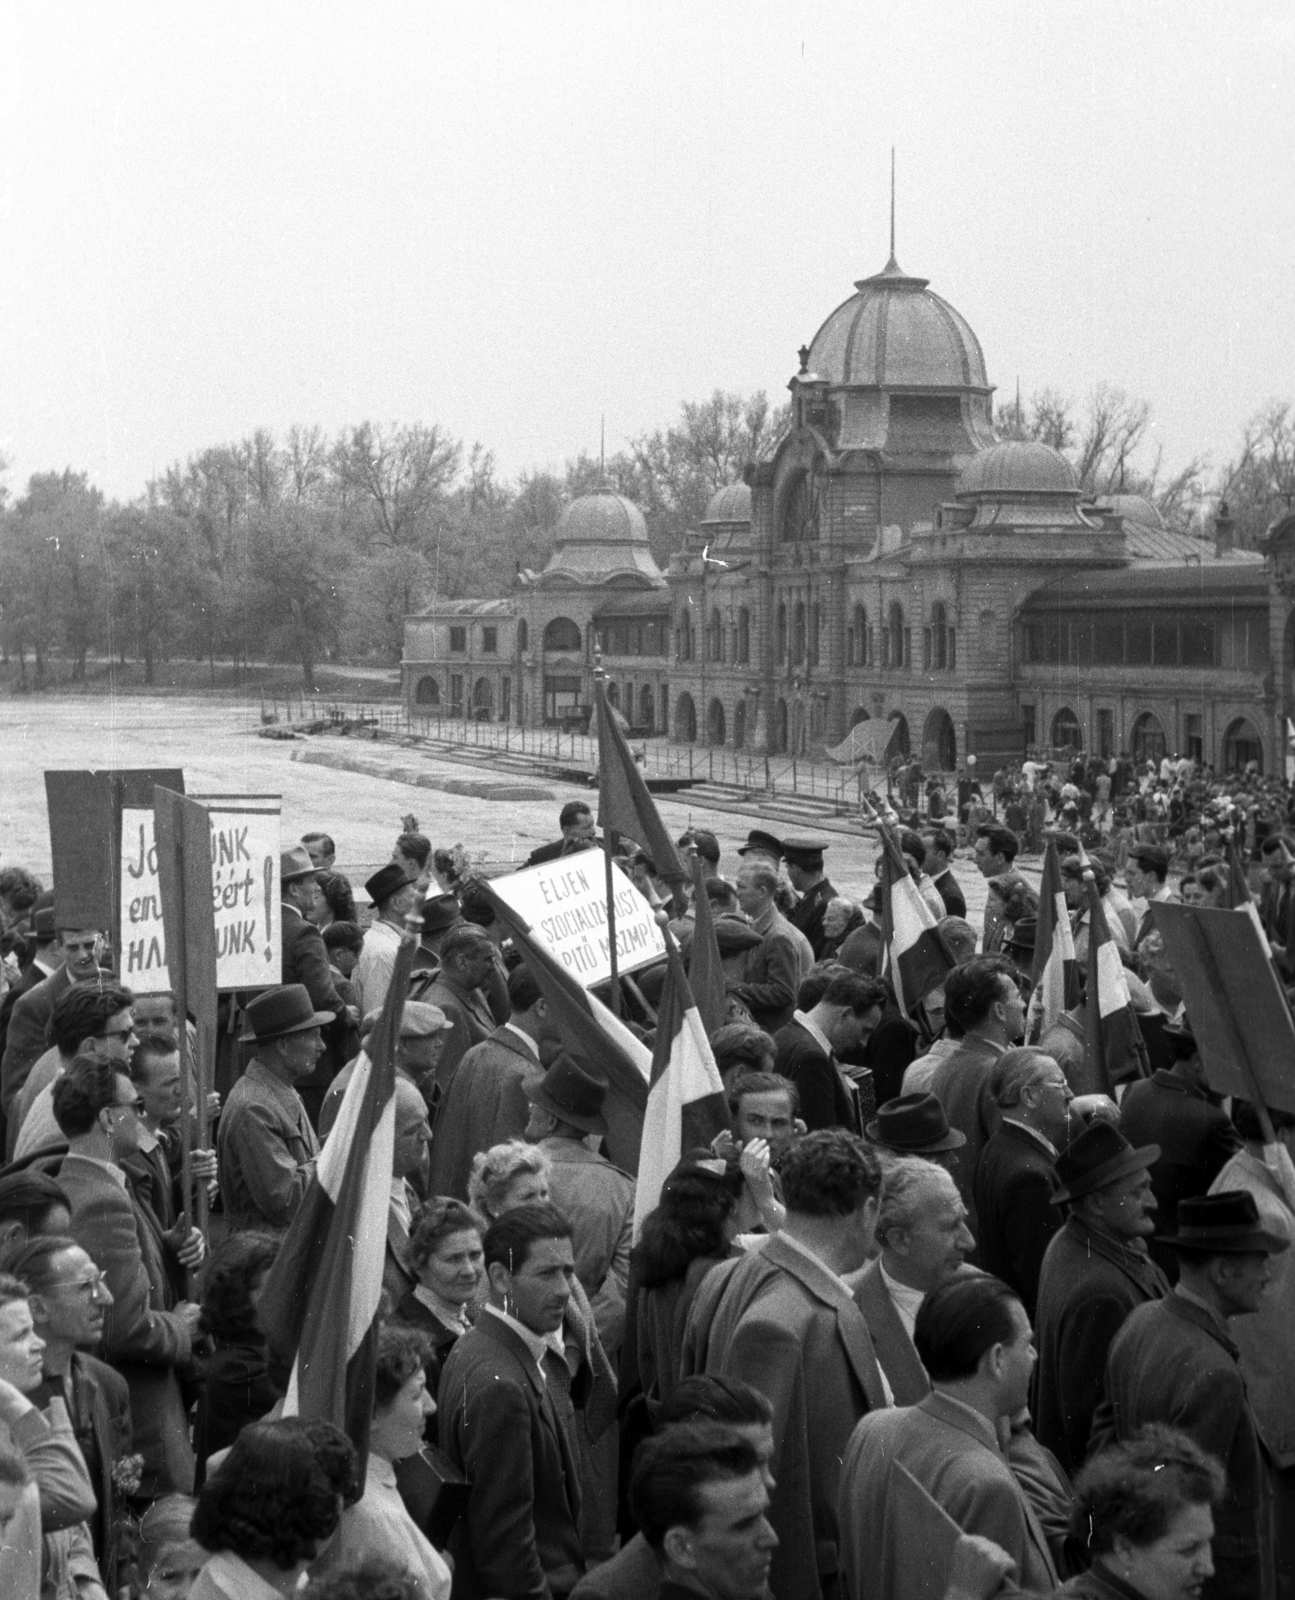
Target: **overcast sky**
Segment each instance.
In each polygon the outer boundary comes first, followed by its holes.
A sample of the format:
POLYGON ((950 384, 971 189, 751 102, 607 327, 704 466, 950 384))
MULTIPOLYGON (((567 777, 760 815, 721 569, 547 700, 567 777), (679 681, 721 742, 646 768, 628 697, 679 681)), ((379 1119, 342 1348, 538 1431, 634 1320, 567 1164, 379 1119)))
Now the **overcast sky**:
POLYGON ((1150 399, 1168 463, 1232 454, 1242 422, 1271 396, 1295 396, 1295 178, 1288 88, 1295 76, 1295 4, 1276 3, 991 3, 654 3, 257 4, 63 6, 52 0, 13 0, 0 8, 0 437, 12 493, 35 471, 73 465, 114 496, 131 497, 171 461, 261 427, 423 419, 488 446, 506 476, 596 448, 605 411, 609 451, 715 388, 782 394, 799 346, 887 253, 889 147, 898 148, 898 257, 970 320, 1001 395, 1050 385, 1078 395, 1103 378, 1150 399))

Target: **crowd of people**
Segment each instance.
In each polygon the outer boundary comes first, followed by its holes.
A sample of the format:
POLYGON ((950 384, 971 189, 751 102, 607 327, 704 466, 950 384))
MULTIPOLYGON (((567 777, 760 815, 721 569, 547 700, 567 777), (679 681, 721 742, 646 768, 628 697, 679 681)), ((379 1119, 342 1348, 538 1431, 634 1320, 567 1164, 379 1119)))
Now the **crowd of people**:
MULTIPOLYGON (((1295 1596, 1295 1116, 1214 1095, 1149 905, 1202 885, 1241 835, 1276 961, 1285 962, 1295 856, 1281 793, 1251 777, 1221 794, 1209 773, 1077 770, 1059 784, 1032 762, 986 807, 977 790, 897 826, 901 857, 953 963, 942 985, 907 1012, 887 975, 881 881, 866 898, 839 895, 826 870, 830 841, 752 831, 732 862, 701 828, 677 843, 701 868, 687 895, 632 845, 622 863, 692 960, 698 892, 710 904, 727 1006, 710 1039, 730 1124, 712 1143, 686 1149, 635 1236, 635 1179, 606 1156, 608 1080, 550 1015, 541 983, 507 940, 461 849, 438 849, 411 824, 357 897, 326 834, 311 831, 281 857, 282 984, 225 1002, 209 1147, 181 1152, 189 1023, 166 994, 134 994, 117 980, 105 930, 59 925, 53 893, 17 867, 0 872, 5 991, 0 1006, 0 1595, 17 1600, 264 1600, 299 1593, 329 1600, 886 1600, 938 1593, 965 1600, 1009 1593, 1157 1600, 1295 1596), (406 919, 421 903, 422 927, 398 1029, 391 1193, 367 1455, 336 1427, 284 1414, 288 1371, 259 1307, 392 984, 406 919), (1125 968, 1141 1043, 1107 1094, 1086 1080, 1080 1001, 1041 1032, 1030 1001, 1038 897, 1016 865, 1033 825, 1028 794, 1058 846, 1078 951, 1088 938, 1084 872, 1095 881, 1125 968), (988 880, 982 926, 967 920, 966 873, 988 880), (211 1207, 206 1234, 193 1227, 185 1167, 211 1207), (1129 821, 1168 789, 1164 819, 1129 821)), ((589 805, 573 800, 535 863, 601 848, 589 805)), ((622 982, 625 1022, 650 1041, 663 972, 649 968, 622 982)))

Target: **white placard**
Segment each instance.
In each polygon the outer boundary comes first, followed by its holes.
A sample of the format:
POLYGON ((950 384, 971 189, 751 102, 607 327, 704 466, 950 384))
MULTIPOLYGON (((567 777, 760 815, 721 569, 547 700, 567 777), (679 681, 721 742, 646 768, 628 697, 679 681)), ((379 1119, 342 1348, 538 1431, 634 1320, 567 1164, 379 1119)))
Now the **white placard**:
MULTIPOLYGON (((194 796, 189 797, 208 807, 212 832, 212 870, 218 990, 262 988, 281 982, 281 931, 279 921, 280 800, 278 796, 194 796)), ((171 989, 167 967, 152 809, 122 809, 121 934, 121 981, 136 993, 155 993, 171 989)))
MULTIPOLYGON (((601 851, 587 850, 492 880, 490 887, 528 922, 537 937, 586 988, 610 977, 605 859, 601 851)), ((623 871, 612 862, 618 973, 632 972, 664 956, 664 937, 649 903, 623 871)))

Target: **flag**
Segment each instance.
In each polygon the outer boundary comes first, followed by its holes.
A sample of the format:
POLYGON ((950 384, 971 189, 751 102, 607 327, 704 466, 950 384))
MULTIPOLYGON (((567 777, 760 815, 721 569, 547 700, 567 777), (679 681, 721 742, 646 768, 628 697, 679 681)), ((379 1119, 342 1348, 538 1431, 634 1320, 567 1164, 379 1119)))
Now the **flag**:
POLYGON ((708 1037, 724 1024, 727 1014, 727 987, 714 923, 713 910, 706 892, 700 857, 694 857, 693 867, 695 920, 690 952, 688 979, 708 1037))
POLYGON ((936 919, 909 873, 896 832, 884 823, 881 830, 882 849, 882 939, 886 965, 901 1012, 909 1013, 926 995, 943 983, 956 964, 937 927, 936 919))
POLYGON ((632 1173, 638 1166, 640 1137, 651 1072, 651 1053, 629 1028, 593 995, 589 994, 535 936, 529 924, 486 883, 481 884, 500 924, 506 931, 538 985, 546 1003, 549 1027, 572 1057, 589 1072, 608 1081, 609 1087, 603 1114, 608 1124, 607 1146, 613 1162, 632 1173))
POLYGON ((875 765, 883 765, 890 740, 894 732, 893 725, 866 718, 852 727, 844 740, 837 745, 826 749, 825 753, 831 761, 843 764, 855 764, 861 761, 867 761, 875 765))
POLYGON ((682 886, 689 876, 666 830, 622 732, 607 702, 603 680, 596 678, 596 694, 599 764, 599 827, 633 841, 647 853, 658 875, 674 887, 682 886))
POLYGON ((1050 835, 1046 842, 1040 889, 1036 941, 1031 975, 1032 989, 1026 1036, 1033 1043, 1054 1023, 1062 1012, 1076 1006, 1079 998, 1079 975, 1069 911, 1055 838, 1050 835))
POLYGON ((282 1414, 330 1422, 346 1430, 364 1463, 367 1453, 374 1388, 378 1320, 391 1193, 395 1119, 396 1054, 401 1017, 418 939, 411 926, 422 911, 421 901, 403 936, 379 1021, 357 1062, 315 1172, 268 1277, 260 1308, 260 1319, 275 1357, 292 1368, 282 1414))
POLYGON ((686 1150, 706 1146, 729 1125, 723 1086, 702 1021, 685 977, 675 941, 667 934, 667 973, 659 1007, 635 1198, 634 1232, 636 1239, 646 1216, 657 1207, 663 1183, 686 1150))
POLYGON ((1083 1092, 1113 1095, 1114 1085, 1148 1075, 1146 1049, 1132 1005, 1119 949, 1112 936, 1094 876, 1089 872, 1083 881, 1089 909, 1089 937, 1087 983, 1085 1010, 1085 1055, 1083 1092))

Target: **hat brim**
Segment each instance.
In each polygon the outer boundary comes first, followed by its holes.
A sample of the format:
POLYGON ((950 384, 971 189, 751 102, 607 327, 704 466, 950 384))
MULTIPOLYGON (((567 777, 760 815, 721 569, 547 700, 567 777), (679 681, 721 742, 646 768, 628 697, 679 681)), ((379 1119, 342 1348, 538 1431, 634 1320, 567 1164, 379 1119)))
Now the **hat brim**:
POLYGON ((607 1134, 607 1123, 602 1114, 598 1113, 592 1116, 581 1116, 565 1108, 549 1097, 540 1084, 524 1091, 529 1102, 562 1121, 593 1134, 607 1134))
POLYGON ((1290 1240, 1262 1229, 1224 1234, 1212 1239, 1184 1239, 1176 1235, 1155 1235, 1156 1242, 1180 1252, 1191 1254, 1279 1254, 1289 1248, 1290 1240))
POLYGON ((320 1027, 335 1020, 336 1012, 313 1012, 310 1018, 296 1023, 288 1027, 268 1033, 258 1034, 254 1031, 246 1031, 239 1036, 239 1042, 257 1043, 268 1042, 316 1027, 320 1027))
POLYGON ((284 884, 301 880, 308 877, 318 879, 321 874, 328 869, 312 867, 285 874, 280 873, 280 884, 284 884))
POLYGON ((878 1122, 875 1120, 866 1125, 865 1136, 871 1141, 895 1153, 920 1155, 930 1153, 938 1153, 963 1147, 966 1142, 966 1135, 957 1129, 952 1128, 938 1140, 917 1145, 899 1145, 887 1140, 880 1135, 878 1122))
POLYGON ((1051 1203, 1055 1205, 1075 1199, 1101 1188, 1135 1171, 1148 1168, 1160 1159, 1161 1148, 1153 1144, 1125 1152, 1062 1187, 1052 1196, 1051 1203))

